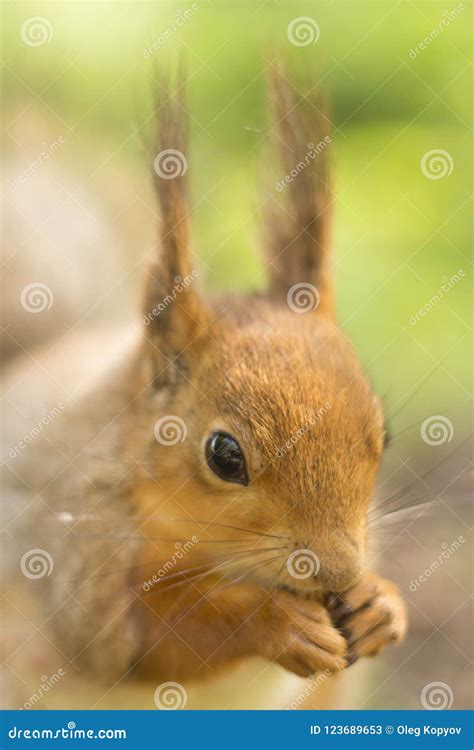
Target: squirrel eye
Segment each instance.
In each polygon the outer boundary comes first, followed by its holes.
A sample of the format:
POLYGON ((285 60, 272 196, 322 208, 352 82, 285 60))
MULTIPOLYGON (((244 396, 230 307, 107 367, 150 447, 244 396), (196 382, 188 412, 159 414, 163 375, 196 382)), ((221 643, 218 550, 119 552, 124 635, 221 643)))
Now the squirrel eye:
POLYGON ((222 479, 226 481, 247 485, 249 483, 245 459, 242 451, 238 443, 232 436, 227 433, 221 432, 214 432, 208 439, 206 443, 205 451, 207 463, 211 470, 222 479))

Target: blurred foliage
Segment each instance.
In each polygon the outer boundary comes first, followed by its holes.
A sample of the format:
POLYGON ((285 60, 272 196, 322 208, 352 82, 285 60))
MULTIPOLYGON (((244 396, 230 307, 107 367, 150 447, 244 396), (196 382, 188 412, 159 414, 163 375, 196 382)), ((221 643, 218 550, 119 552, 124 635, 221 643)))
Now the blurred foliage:
POLYGON ((463 429, 470 379, 468 364, 470 311, 471 179, 471 8, 467 3, 411 2, 345 0, 341 2, 197 2, 198 10, 147 60, 143 53, 191 3, 61 2, 7 3, 4 7, 4 44, 3 95, 6 131, 9 127, 8 115, 42 102, 66 129, 80 153, 82 143, 94 143, 101 157, 97 169, 110 160, 125 174, 129 169, 146 171, 135 135, 149 112, 152 74, 184 52, 190 72, 190 110, 192 114, 192 179, 196 241, 211 285, 236 290, 263 286, 263 267, 255 252, 258 236, 259 181, 276 167, 262 146, 268 120, 265 99, 265 62, 279 53, 296 71, 311 71, 311 85, 320 82, 330 91, 334 124, 335 196, 335 257, 339 315, 381 392, 386 392, 389 411, 442 359, 430 380, 399 418, 398 427, 406 428, 426 414, 445 414, 463 429), (296 15, 313 17, 321 28, 318 42, 305 47, 290 46, 287 37, 287 25, 296 15), (20 38, 21 23, 30 16, 43 16, 51 22, 55 36, 42 47, 25 47, 20 38), (434 181, 422 174, 420 159, 432 148, 448 151, 455 165, 451 175, 434 181), (412 326, 409 319, 440 289, 443 277, 450 277, 461 268, 467 274, 426 316, 412 326), (409 54, 455 7, 463 10, 415 58, 409 54))

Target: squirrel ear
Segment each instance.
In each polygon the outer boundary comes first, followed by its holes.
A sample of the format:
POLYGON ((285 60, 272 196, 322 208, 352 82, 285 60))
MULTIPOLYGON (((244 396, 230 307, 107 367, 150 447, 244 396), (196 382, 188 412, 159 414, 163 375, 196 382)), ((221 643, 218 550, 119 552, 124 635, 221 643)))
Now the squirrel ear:
POLYGON ((333 317, 333 299, 330 265, 331 225, 331 197, 329 181, 330 125, 327 106, 320 96, 313 95, 314 85, 307 95, 302 95, 288 80, 282 67, 279 63, 270 73, 270 99, 276 123, 272 131, 276 138, 284 177, 275 186, 276 192, 267 205, 264 242, 270 271, 270 294, 276 297, 289 297, 304 294, 306 285, 308 293, 317 303, 318 312, 333 317))
POLYGON ((196 289, 197 270, 193 262, 187 179, 187 125, 184 76, 180 70, 177 77, 176 85, 172 87, 170 80, 159 79, 157 103, 158 131, 153 148, 147 147, 148 157, 153 167, 153 178, 158 197, 161 217, 159 245, 157 255, 148 269, 143 308, 143 318, 146 338, 151 345, 154 359, 163 379, 169 378, 176 366, 171 366, 177 359, 181 360, 184 352, 202 343, 208 333, 212 318, 212 314, 196 289))

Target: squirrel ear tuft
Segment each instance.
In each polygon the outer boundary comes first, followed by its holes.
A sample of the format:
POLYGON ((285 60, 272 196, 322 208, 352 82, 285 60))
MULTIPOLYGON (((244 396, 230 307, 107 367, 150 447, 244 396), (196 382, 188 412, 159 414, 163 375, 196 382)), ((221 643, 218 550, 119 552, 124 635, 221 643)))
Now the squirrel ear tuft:
POLYGON ((188 160, 187 116, 185 102, 185 79, 181 65, 174 86, 169 78, 157 77, 157 135, 153 145, 147 147, 147 156, 153 170, 153 178, 159 202, 160 214, 159 244, 156 255, 148 269, 143 308, 143 317, 146 337, 152 347, 158 368, 165 373, 170 363, 203 339, 209 330, 212 318, 211 312, 198 292, 196 281, 199 274, 194 262, 191 246, 191 228, 187 178, 188 160))
POLYGON ((304 95, 289 81, 281 64, 277 63, 270 68, 270 98, 275 124, 272 130, 277 144, 283 176, 274 187, 273 194, 266 207, 266 215, 264 243, 269 267, 270 294, 275 297, 286 297, 294 286, 302 290, 305 284, 316 288, 318 293, 318 312, 333 317, 333 298, 330 266, 331 224, 331 196, 329 171, 331 131, 327 105, 320 94, 316 95, 314 84, 304 95))

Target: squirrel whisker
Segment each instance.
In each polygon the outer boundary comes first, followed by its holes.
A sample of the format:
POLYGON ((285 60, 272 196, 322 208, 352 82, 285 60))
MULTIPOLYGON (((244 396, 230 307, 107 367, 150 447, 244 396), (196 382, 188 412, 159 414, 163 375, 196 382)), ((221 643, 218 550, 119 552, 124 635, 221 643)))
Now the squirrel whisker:
MULTIPOLYGON (((228 528, 234 530, 240 531, 261 536, 273 538, 290 540, 290 537, 286 535, 279 535, 262 532, 228 524, 224 524, 219 522, 211 521, 205 521, 197 519, 184 519, 177 518, 173 519, 164 519, 170 522, 191 522, 198 523, 204 525, 208 525, 218 526, 224 528, 228 528)), ((154 520, 153 516, 150 520, 154 520)))
MULTIPOLYGON (((257 570, 270 564, 281 558, 280 554, 258 563, 254 563, 248 572, 230 581, 226 581, 225 585, 221 585, 226 579, 226 573, 225 571, 217 583, 213 586, 195 603, 178 618, 171 622, 170 627, 172 628, 180 621, 185 618, 188 611, 193 610, 198 606, 209 600, 213 592, 220 593, 243 580, 245 581, 252 577, 257 570)), ((285 566, 287 561, 286 556, 276 575, 268 588, 261 586, 262 590, 262 599, 266 592, 270 592, 274 586, 274 584, 285 566)), ((184 590, 177 599, 174 604, 176 605, 183 597, 187 590, 184 590)))
POLYGON ((418 477, 404 487, 398 490, 381 503, 376 505, 369 511, 368 515, 370 516, 393 503, 397 502, 403 498, 406 499, 415 489, 419 482, 423 482, 433 474, 438 468, 455 455, 470 437, 467 437, 452 451, 446 456, 427 470, 422 476, 418 477))
POLYGON ((268 590, 271 591, 275 588, 278 581, 282 572, 284 569, 287 562, 287 560, 284 560, 282 564, 274 578, 273 578, 271 582, 268 590))
MULTIPOLYGON (((369 526, 372 528, 382 529, 384 526, 377 526, 376 524, 387 519, 388 521, 387 525, 393 526, 398 523, 403 523, 406 519, 406 515, 418 509, 423 509, 432 506, 443 493, 437 493, 435 497, 429 500, 425 500, 422 498, 410 505, 399 508, 395 508, 370 520, 369 526), (392 517, 400 515, 400 517, 394 518, 392 517)), ((473 494, 467 493, 456 495, 450 495, 451 498, 462 502, 471 498, 473 494)))
MULTIPOLYGON (((251 575, 258 569, 276 560, 281 559, 281 555, 277 555, 267 559, 262 562, 252 564, 251 569, 254 564, 256 566, 248 572, 243 574, 236 579, 234 579, 229 582, 223 587, 219 590, 221 591, 230 586, 234 585, 242 580, 246 580, 251 575)), ((286 557, 283 565, 283 567, 286 563, 286 557)), ((281 573, 282 567, 279 570, 281 573)))
MULTIPOLYGON (((230 561, 234 561, 237 557, 239 558, 271 551, 286 549, 285 545, 280 547, 269 547, 258 549, 259 548, 254 548, 246 550, 240 550, 236 551, 230 561)), ((188 573, 205 567, 209 567, 210 562, 208 560, 207 562, 185 569, 177 571, 169 575, 163 576, 160 580, 165 581, 186 575, 188 573)), ((228 552, 213 557, 213 561, 217 560, 223 557, 228 557, 228 552)))
MULTIPOLYGON (((231 581, 227 581, 227 573, 225 570, 220 578, 206 593, 201 595, 197 602, 194 603, 183 613, 178 612, 176 618, 168 625, 172 628, 180 621, 185 618, 188 612, 196 609, 199 605, 204 603, 210 599, 213 592, 220 593, 243 580, 247 580, 254 574, 256 570, 279 559, 280 555, 276 556, 254 564, 248 572, 231 581), (221 585, 223 581, 226 581, 225 585, 221 585)), ((176 609, 176 606, 186 593, 186 588, 173 603, 174 609, 176 609)), ((277 574, 278 576, 286 563, 286 556, 285 559, 277 574)))
MULTIPOLYGON (((208 570, 199 573, 200 569, 204 567, 209 566, 209 562, 178 571, 168 576, 164 576, 161 580, 166 581, 183 575, 183 580, 179 582, 176 586, 186 583, 192 584, 194 580, 199 580, 212 573, 217 569, 222 567, 235 561, 236 555, 243 557, 286 548, 284 547, 264 548, 260 549, 254 548, 245 551, 239 550, 230 559, 228 550, 225 554, 219 555, 216 559, 227 557, 228 559, 218 565, 212 567, 208 570), (197 572, 195 576, 185 575, 193 571, 197 572)), ((85 582, 99 577, 126 572, 132 571, 146 566, 164 564, 167 560, 156 560, 143 565, 133 566, 95 574, 81 578, 71 579, 62 579, 62 583, 67 584, 78 582, 82 584, 71 594, 73 595, 80 589, 85 582)), ((176 585, 157 588, 157 584, 152 591, 166 592, 176 585)), ((99 604, 103 597, 99 599, 87 600, 81 604, 94 605, 99 604)), ((130 587, 130 591, 137 595, 136 587, 138 583, 130 587)), ((68 604, 74 607, 74 600, 68 604)), ((44 581, 42 585, 47 585, 48 581, 44 581)), ((261 562, 257 560, 254 564, 261 562)), ((224 571, 224 578, 226 574, 224 571)))
MULTIPOLYGON (((162 558, 164 559, 155 560, 135 566, 128 566, 123 568, 94 573, 90 575, 71 579, 62 579, 61 583, 73 583, 87 581, 95 578, 104 577, 115 574, 136 570, 154 565, 156 566, 165 565, 169 558, 162 558)), ((253 554, 258 554, 264 552, 285 549, 287 545, 278 547, 266 547, 259 549, 255 547, 244 550, 238 548, 234 553, 234 557, 238 555, 243 556, 253 554)), ((183 570, 179 570, 168 576, 163 576, 160 580, 165 580, 177 577, 186 573, 209 565, 209 562, 183 570)), ((227 547, 227 551, 213 557, 213 560, 228 556, 229 550, 227 547)), ((215 540, 202 540, 206 542, 215 540)), ((227 542, 230 540, 222 540, 221 541, 227 542)), ((174 540, 165 540, 169 542, 174 540)), ((240 540, 244 542, 249 540, 240 540)))
MULTIPOLYGON (((281 539, 290 540, 290 537, 286 535, 278 535, 223 523, 209 520, 205 520, 190 518, 171 518, 164 516, 161 517, 152 515, 143 517, 133 516, 127 516, 127 521, 138 521, 142 522, 159 521, 163 521, 169 523, 193 523, 200 524, 204 526, 216 526, 242 532, 260 536, 281 539)), ((74 521, 78 522, 87 520, 102 521, 110 523, 110 517, 104 518, 95 514, 84 513, 77 517, 67 512, 57 514, 60 521, 65 521, 69 522, 74 521), (60 518, 63 514, 64 518, 60 518)), ((147 539, 154 540, 153 537, 146 537, 147 539)), ((181 540, 170 540, 171 541, 183 541, 181 540)))
POLYGON ((159 589, 160 593, 164 593, 175 588, 184 584, 189 583, 193 584, 201 579, 213 574, 218 570, 234 562, 234 558, 232 557, 200 573, 195 574, 190 576, 184 576, 182 580, 169 586, 164 587, 159 589))
MULTIPOLYGON (((224 568, 224 574, 220 580, 223 580, 227 574, 225 567, 235 562, 235 555, 227 560, 198 575, 186 578, 182 581, 165 588, 160 589, 162 593, 174 588, 185 583, 189 583, 193 584, 198 581, 207 576, 213 574, 219 569, 224 568)), ((281 559, 281 555, 276 555, 263 561, 259 560, 252 563, 243 570, 248 570, 248 573, 243 575, 250 576, 257 569, 268 563, 277 559, 281 559)), ((207 598, 214 589, 214 586, 206 594, 207 598)), ((259 551, 269 551, 268 548, 259 551)), ((242 580, 241 576, 238 580, 242 580)))
MULTIPOLYGON (((169 537, 152 537, 139 534, 129 534, 125 533, 121 534, 93 533, 89 534, 85 533, 73 534, 79 539, 85 538, 112 539, 148 542, 151 541, 179 543, 185 544, 189 542, 189 539, 169 537)), ((224 539, 199 539, 199 544, 224 543, 249 543, 255 540, 251 537, 243 539, 234 539, 230 538, 224 539)), ((43 536, 55 537, 54 533, 43 534, 43 536)))

